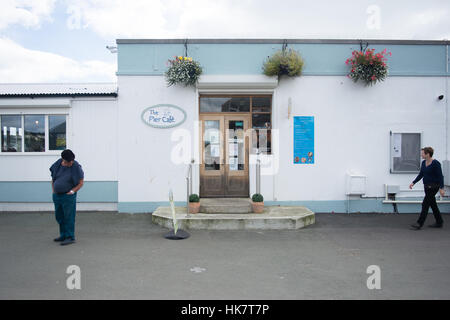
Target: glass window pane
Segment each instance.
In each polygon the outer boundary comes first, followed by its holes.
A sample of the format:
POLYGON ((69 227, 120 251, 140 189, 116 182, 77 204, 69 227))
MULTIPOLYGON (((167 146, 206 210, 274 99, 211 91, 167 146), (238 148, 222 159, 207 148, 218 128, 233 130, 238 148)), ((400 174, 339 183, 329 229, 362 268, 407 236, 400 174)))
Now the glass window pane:
POLYGON ((253 114, 252 117, 252 127, 255 128, 262 128, 266 129, 271 128, 271 114, 253 114))
POLYGON ((200 97, 200 112, 249 112, 250 108, 250 98, 248 97, 200 97))
POLYGON ((269 129, 254 129, 252 133, 252 152, 253 154, 257 154, 259 152, 263 154, 271 154, 271 130, 269 129))
POLYGON ((244 137, 244 124, 242 120, 238 121, 234 120, 230 120, 228 130, 228 163, 230 171, 237 170, 244 170, 245 160, 244 137))
POLYGON ((23 133, 21 121, 21 115, 1 115, 1 144, 2 152, 22 152, 22 145, 23 133))
POLYGON ((45 115, 24 115, 25 135, 25 152, 45 152, 45 115))
POLYGON ((205 130, 204 133, 204 154, 205 170, 220 170, 220 122, 217 120, 205 120, 204 123, 205 130))
POLYGON ((252 100, 252 112, 271 112, 271 98, 269 97, 253 97, 252 100))
POLYGON ((228 110, 228 105, 230 101, 230 98, 208 97, 201 97, 200 100, 200 112, 223 112, 224 110, 228 110))
POLYGON ((49 150, 62 150, 66 149, 66 115, 49 115, 49 150))
POLYGON ((421 161, 420 152, 421 148, 420 143, 420 133, 394 133, 394 139, 398 140, 400 143, 401 154, 400 157, 394 157, 393 160, 394 171, 399 172, 420 172, 421 161))
POLYGON ((229 112, 249 112, 250 110, 250 98, 248 97, 235 97, 231 99, 231 102, 229 106, 229 112))

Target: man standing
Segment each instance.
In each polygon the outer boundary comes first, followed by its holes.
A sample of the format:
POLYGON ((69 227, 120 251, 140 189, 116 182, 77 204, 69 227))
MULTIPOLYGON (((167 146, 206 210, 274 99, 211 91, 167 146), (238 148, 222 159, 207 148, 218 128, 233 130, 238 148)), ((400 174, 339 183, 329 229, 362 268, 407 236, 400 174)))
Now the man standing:
POLYGON ((59 226, 60 232, 60 236, 53 240, 63 245, 67 245, 75 242, 75 237, 74 233, 75 225, 76 201, 77 191, 83 186, 84 180, 84 173, 80 165, 75 159, 74 153, 71 150, 67 149, 61 152, 61 159, 58 159, 50 168, 52 180, 53 200, 55 208, 55 216, 59 226))
POLYGON ((411 226, 413 230, 420 230, 424 223, 430 207, 431 206, 436 221, 437 222, 429 226, 435 228, 443 228, 443 221, 435 196, 439 190, 441 196, 444 196, 444 183, 441 165, 438 161, 432 158, 434 151, 432 147, 426 147, 421 149, 421 156, 424 161, 422 161, 420 172, 414 181, 409 185, 410 190, 419 180, 423 178, 425 197, 422 203, 422 210, 417 223, 411 226))

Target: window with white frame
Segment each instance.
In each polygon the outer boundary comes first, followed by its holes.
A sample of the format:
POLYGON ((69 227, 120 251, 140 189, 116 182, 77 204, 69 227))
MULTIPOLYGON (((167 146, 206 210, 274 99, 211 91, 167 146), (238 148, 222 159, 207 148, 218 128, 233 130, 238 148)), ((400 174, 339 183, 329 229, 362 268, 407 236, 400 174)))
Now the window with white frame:
POLYGON ((390 132, 391 142, 391 165, 390 169, 391 173, 417 173, 420 171, 421 163, 421 146, 422 134, 417 132, 390 132))
POLYGON ((1 139, 1 145, 0 152, 3 153, 23 152, 21 153, 38 152, 47 152, 67 149, 67 143, 67 115, 63 114, 53 114, 49 115, 41 114, 2 114, 0 117, 1 139))

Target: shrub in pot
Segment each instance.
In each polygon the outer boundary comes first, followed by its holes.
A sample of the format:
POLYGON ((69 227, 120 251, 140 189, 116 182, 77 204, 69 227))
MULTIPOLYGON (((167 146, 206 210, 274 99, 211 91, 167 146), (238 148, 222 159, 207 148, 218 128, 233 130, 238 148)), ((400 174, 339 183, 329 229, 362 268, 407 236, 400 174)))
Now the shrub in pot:
POLYGON ((260 194, 253 194, 252 199, 252 211, 255 213, 261 213, 264 211, 264 207, 263 196, 260 194))
POLYGON ((194 214, 199 212, 200 206, 200 199, 198 195, 196 194, 191 194, 189 197, 189 213, 193 213, 194 214))

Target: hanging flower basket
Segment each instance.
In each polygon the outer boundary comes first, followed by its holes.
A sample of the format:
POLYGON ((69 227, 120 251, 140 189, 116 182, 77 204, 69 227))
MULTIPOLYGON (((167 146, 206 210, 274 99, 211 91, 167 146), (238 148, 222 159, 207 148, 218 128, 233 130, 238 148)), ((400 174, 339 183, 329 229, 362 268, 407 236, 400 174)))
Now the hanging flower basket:
POLYGON ((352 57, 346 60, 346 64, 350 66, 351 70, 347 76, 355 82, 359 80, 363 81, 367 85, 372 85, 380 81, 384 81, 388 74, 387 57, 388 55, 391 56, 391 52, 389 52, 385 49, 381 52, 375 54, 375 49, 369 49, 365 51, 352 51, 352 57))
POLYGON ((186 86, 195 86, 198 79, 202 72, 200 64, 189 57, 175 56, 175 60, 168 60, 169 68, 165 73, 166 79, 168 86, 171 86, 175 84, 182 84, 186 86))
POLYGON ((270 57, 267 60, 264 64, 263 69, 263 73, 268 76, 279 76, 286 75, 291 77, 300 76, 303 68, 304 62, 299 53, 291 48, 287 50, 281 50, 275 53, 270 57))

